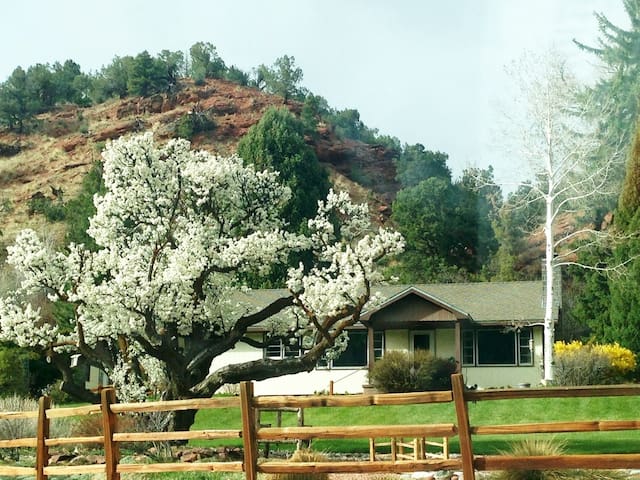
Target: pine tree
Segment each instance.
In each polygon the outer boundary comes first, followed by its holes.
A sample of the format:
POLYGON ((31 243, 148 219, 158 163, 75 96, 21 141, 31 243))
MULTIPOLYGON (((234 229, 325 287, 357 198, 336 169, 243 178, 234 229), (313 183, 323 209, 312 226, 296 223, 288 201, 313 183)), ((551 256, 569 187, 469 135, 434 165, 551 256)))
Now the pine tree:
POLYGON ((279 172, 281 180, 291 189, 292 196, 282 215, 288 220, 291 230, 296 231, 305 226, 307 220, 313 216, 316 209, 318 200, 327 195, 329 184, 327 173, 320 165, 314 151, 304 142, 304 124, 284 107, 280 108, 273 107, 266 110, 258 124, 252 126, 238 144, 238 154, 248 163, 253 163, 260 169, 268 169, 279 172))
POLYGON ((610 325, 606 333, 607 339, 618 341, 622 345, 638 353, 640 352, 640 239, 636 236, 640 229, 640 129, 636 134, 635 140, 627 164, 627 171, 616 217, 616 227, 631 236, 615 249, 615 258, 621 262, 628 262, 625 274, 610 281, 611 298, 610 325))
MULTIPOLYGON (((592 114, 601 120, 600 124, 603 147, 597 158, 606 161, 621 151, 627 152, 633 140, 633 134, 639 113, 640 83, 640 0, 623 0, 624 8, 630 20, 630 29, 626 30, 615 25, 603 14, 595 13, 600 35, 596 47, 589 46, 574 39, 579 48, 595 55, 602 63, 602 71, 607 73, 596 84, 590 92, 597 101, 593 105, 592 114)), ((617 187, 624 179, 624 168, 620 167, 611 178, 617 187)))

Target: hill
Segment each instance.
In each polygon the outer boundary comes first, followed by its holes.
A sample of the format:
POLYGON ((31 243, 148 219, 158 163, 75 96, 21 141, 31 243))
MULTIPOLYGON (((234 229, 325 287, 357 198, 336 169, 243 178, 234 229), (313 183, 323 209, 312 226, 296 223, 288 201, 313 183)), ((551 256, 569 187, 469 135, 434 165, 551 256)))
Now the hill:
MULTIPOLYGON (((210 131, 192 136, 193 147, 223 154, 233 153, 240 138, 257 122, 268 107, 284 105, 299 116, 302 107, 301 103, 290 101, 283 103, 282 97, 267 94, 259 90, 223 80, 209 79, 197 87, 192 81, 185 79, 180 90, 172 94, 158 94, 147 97, 130 97, 85 108, 69 105, 57 107, 54 111, 37 116, 37 128, 30 133, 22 135, 0 131, 0 206, 4 212, 2 227, 5 240, 11 240, 20 229, 27 227, 39 228, 43 220, 37 215, 29 215, 29 199, 39 196, 53 198, 62 194, 66 200, 77 194, 83 178, 95 162, 100 160, 100 153, 107 141, 131 133, 151 130, 159 141, 175 137, 181 119, 193 111, 203 112, 214 121, 215 127, 210 131)), ((330 127, 319 123, 316 134, 306 138, 307 143, 313 147, 320 161, 329 172, 334 188, 349 191, 356 201, 367 201, 375 220, 385 222, 390 213, 390 206, 399 188, 392 153, 383 147, 337 137, 330 127)))

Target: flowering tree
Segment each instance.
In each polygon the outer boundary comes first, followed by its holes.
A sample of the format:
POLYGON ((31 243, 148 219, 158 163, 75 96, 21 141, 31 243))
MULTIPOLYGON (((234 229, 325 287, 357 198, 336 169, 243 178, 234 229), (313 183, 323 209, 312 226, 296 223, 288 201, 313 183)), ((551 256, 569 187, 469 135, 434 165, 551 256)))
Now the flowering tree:
POLYGON ((342 344, 346 328, 359 320, 360 312, 371 299, 371 283, 381 279, 376 267, 382 257, 401 251, 403 240, 398 233, 383 229, 372 232, 366 207, 352 204, 345 193, 330 193, 310 223, 306 236, 286 232, 278 212, 291 192, 279 183, 277 173, 256 171, 252 165, 244 166, 239 156, 219 157, 191 150, 188 141, 173 140, 163 147, 156 147, 150 134, 110 142, 103 155, 106 194, 94 197, 97 210, 87 231, 99 247, 94 253, 81 245, 71 244, 66 252, 50 251, 32 230, 22 231, 8 251, 8 261, 23 277, 21 287, 0 301, 0 338, 44 352, 63 374, 63 390, 85 399, 83 386, 74 384, 69 366, 71 355, 78 355, 107 372, 122 398, 141 398, 151 389, 168 399, 211 396, 221 385, 246 380, 258 380, 312 369, 323 353, 342 344), (267 340, 303 337, 305 349, 303 356, 281 360, 262 359, 209 371, 212 360, 242 342, 261 345, 246 333, 258 323, 271 325, 267 340), (238 301, 239 291, 249 295, 241 280, 248 274, 267 274, 273 264, 286 261, 290 252, 307 250, 313 254, 315 265, 289 269, 288 294, 258 309, 238 301), (35 293, 45 290, 50 300, 66 302, 74 311, 68 321, 52 322, 28 301, 35 293))

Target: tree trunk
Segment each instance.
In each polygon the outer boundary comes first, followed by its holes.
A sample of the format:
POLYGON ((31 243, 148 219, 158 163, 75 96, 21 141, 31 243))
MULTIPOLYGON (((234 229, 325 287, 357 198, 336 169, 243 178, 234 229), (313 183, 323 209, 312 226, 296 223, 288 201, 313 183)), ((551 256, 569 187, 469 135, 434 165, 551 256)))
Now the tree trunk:
POLYGON ((173 423, 173 431, 188 431, 193 424, 195 420, 195 416, 198 410, 180 410, 176 411, 174 416, 173 423))
POLYGON ((548 189, 545 199, 545 204, 546 208, 544 234, 545 232, 545 256, 544 261, 545 277, 544 320, 543 363, 544 374, 543 377, 543 384, 548 385, 554 381, 553 364, 554 324, 553 305, 554 307, 554 271, 553 267, 554 259, 554 234, 553 230, 554 210, 554 191, 555 187, 553 175, 553 157, 551 149, 551 138, 549 132, 548 142, 549 148, 547 160, 548 180, 548 189))

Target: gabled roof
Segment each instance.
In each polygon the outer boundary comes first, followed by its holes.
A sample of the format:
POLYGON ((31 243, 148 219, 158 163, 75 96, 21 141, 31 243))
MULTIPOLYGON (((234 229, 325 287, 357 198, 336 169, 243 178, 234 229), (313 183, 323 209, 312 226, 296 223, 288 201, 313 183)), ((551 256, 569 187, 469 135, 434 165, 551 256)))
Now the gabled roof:
MULTIPOLYGON (((436 305, 441 308, 450 312, 458 319, 471 319, 471 315, 444 300, 440 299, 416 286, 405 286, 405 288, 399 292, 395 293, 388 287, 382 287, 390 290, 386 292, 379 291, 386 300, 370 309, 366 310, 362 317, 363 320, 369 320, 372 315, 403 299, 411 295, 415 295, 427 301, 436 305)), ((380 289, 374 289, 377 291, 380 289)))
MULTIPOLYGON (((429 284, 373 286, 372 291, 380 294, 382 302, 363 312, 363 320, 390 305, 410 295, 417 295, 425 300, 451 312, 457 319, 467 319, 480 324, 511 324, 515 323, 530 324, 544 322, 543 285, 541 281, 518 281, 514 282, 489 282, 467 283, 429 284)), ((278 298, 289 296, 287 289, 259 289, 244 293, 238 293, 233 297, 250 310, 262 308, 278 298)), ((557 319, 557 311, 553 314, 557 319)))
POLYGON ((469 318, 478 323, 535 323, 542 322, 544 318, 543 286, 541 281, 518 281, 514 282, 487 282, 465 283, 426 284, 383 286, 373 290, 380 291, 382 297, 388 299, 383 303, 387 304, 395 299, 402 298, 403 293, 421 292, 424 299, 436 299, 435 303, 448 309, 454 313, 464 313, 469 318))

